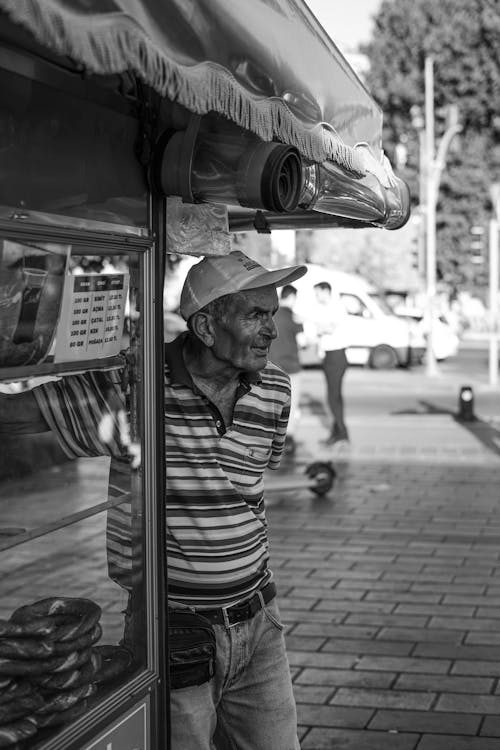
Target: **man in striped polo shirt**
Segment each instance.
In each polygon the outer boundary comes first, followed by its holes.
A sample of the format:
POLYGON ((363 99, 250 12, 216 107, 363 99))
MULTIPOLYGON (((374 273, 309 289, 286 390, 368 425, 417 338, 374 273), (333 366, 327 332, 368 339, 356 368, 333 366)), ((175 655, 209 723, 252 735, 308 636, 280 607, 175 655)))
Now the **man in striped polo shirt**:
POLYGON ((217 640, 216 676, 207 684, 171 691, 172 750, 209 750, 214 747, 259 750, 294 750, 299 747, 296 731, 296 713, 272 573, 268 567, 269 550, 264 503, 263 473, 266 468, 277 468, 284 445, 290 404, 289 377, 268 360, 269 346, 278 334, 273 319, 278 307, 277 287, 294 281, 306 272, 305 266, 269 271, 237 250, 226 256, 207 257, 190 269, 181 294, 180 312, 188 325, 188 331, 166 346, 165 403, 167 474, 167 528, 169 606, 190 606, 213 622, 217 640))
MULTIPOLYGON (((290 377, 267 360, 270 344, 278 336, 273 317, 279 307, 276 287, 291 283, 306 273, 305 265, 269 271, 237 250, 226 256, 207 257, 190 269, 181 294, 181 311, 189 329, 165 347, 165 427, 166 439, 168 587, 169 607, 195 609, 213 623, 217 641, 216 675, 207 683, 171 691, 171 750, 298 750, 296 727, 296 710, 269 559, 264 501, 263 470, 277 468, 283 451, 290 405, 290 377)), ((106 399, 120 399, 119 386, 90 373, 47 384, 22 395, 24 418, 40 429, 53 428, 69 456, 112 455, 117 467, 127 456, 116 429, 105 441, 96 429, 104 416, 118 412, 106 399)), ((108 549, 111 576, 129 590, 132 586, 133 545, 126 535, 132 529, 123 506, 120 520, 109 510, 108 549)))

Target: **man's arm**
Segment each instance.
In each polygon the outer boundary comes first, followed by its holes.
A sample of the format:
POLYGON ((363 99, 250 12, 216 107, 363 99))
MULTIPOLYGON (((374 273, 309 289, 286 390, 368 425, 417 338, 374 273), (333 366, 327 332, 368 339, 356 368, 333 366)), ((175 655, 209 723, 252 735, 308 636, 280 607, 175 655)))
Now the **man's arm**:
POLYGON ((15 394, 8 394, 0 393, 0 434, 5 435, 14 435, 39 433, 49 431, 49 427, 42 414, 32 391, 31 390, 15 394))
POLYGON ((276 423, 275 433, 272 445, 271 453, 268 464, 268 468, 274 470, 278 470, 284 448, 290 411, 291 397, 291 389, 289 376, 283 373, 287 380, 287 396, 282 406, 281 411, 278 416, 276 423))

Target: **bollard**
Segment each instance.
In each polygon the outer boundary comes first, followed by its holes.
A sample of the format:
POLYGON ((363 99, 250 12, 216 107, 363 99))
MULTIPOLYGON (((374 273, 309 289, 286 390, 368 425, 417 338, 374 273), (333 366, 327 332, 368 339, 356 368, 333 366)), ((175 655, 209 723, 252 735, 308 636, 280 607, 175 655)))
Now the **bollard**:
POLYGON ((477 419, 474 413, 474 394, 471 386, 462 386, 459 393, 458 410, 458 419, 465 421, 473 421, 477 419))

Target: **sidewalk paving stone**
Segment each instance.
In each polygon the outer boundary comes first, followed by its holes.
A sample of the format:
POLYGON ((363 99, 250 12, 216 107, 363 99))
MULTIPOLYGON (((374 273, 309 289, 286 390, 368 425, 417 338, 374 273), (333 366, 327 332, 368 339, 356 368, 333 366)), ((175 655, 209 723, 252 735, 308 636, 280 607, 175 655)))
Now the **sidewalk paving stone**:
POLYGON ((436 699, 436 694, 429 692, 419 692, 407 690, 395 691, 378 689, 350 688, 343 687, 339 688, 329 703, 333 705, 379 708, 381 707, 406 709, 411 710, 425 710, 429 709, 436 699))
POLYGON ((461 694, 449 693, 442 693, 439 697, 434 710, 437 711, 453 711, 461 713, 466 712, 484 714, 500 714, 500 697, 488 695, 461 694))
MULTIPOLYGON (((476 715, 465 712, 460 715, 453 713, 441 713, 407 710, 378 710, 369 724, 369 729, 388 730, 395 730, 401 732, 435 733, 452 735, 459 734, 477 735, 480 725, 480 718, 476 715)), ((451 744, 449 750, 454 749, 451 744)))
POLYGON ((366 726, 373 715, 374 711, 371 707, 367 708, 347 706, 313 705, 298 703, 298 719, 300 725, 316 727, 320 726, 325 727, 339 727, 362 728, 366 726))
POLYGON ((456 693, 476 693, 484 695, 492 692, 495 682, 492 678, 474 677, 465 677, 446 675, 412 674, 400 674, 398 678, 393 685, 395 690, 401 689, 418 690, 428 690, 441 693, 445 692, 456 693))
MULTIPOLYGON (((311 730, 303 739, 301 745, 302 750, 417 750, 418 735, 410 734, 364 731, 342 730, 320 727, 311 730)), ((447 750, 451 750, 448 746, 447 750)))
POLYGON ((481 735, 489 736, 493 736, 500 737, 500 716, 487 716, 484 720, 481 729, 481 735))
POLYGON ((425 735, 416 747, 416 750, 498 750, 499 746, 498 739, 489 739, 485 737, 471 737, 440 735, 425 735))

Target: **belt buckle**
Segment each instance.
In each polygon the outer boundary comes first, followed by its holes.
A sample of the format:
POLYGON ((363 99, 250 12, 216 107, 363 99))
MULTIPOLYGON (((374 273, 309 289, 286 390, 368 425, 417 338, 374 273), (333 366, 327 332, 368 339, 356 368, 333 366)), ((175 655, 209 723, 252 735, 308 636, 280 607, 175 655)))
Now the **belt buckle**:
POLYGON ((259 590, 251 597, 246 601, 241 603, 240 605, 236 604, 229 607, 221 607, 223 616, 224 624, 227 629, 231 628, 238 624, 238 621, 231 624, 229 621, 228 611, 235 607, 242 606, 246 605, 250 607, 253 600, 257 595, 260 605, 261 609, 265 611, 266 607, 266 604, 261 590, 259 590))
POLYGON ((239 623, 237 622, 231 623, 229 622, 228 611, 232 607, 222 607, 222 612, 224 623, 226 629, 230 629, 234 627, 239 623))

